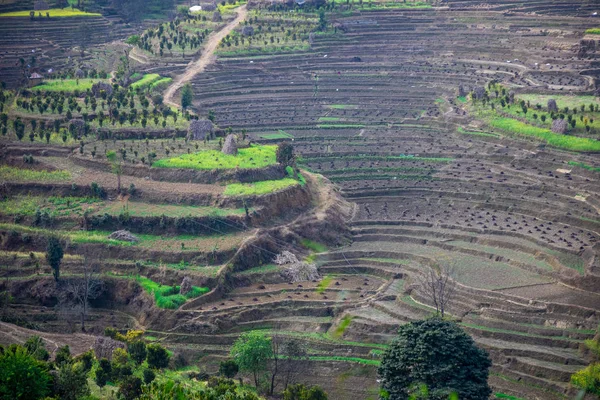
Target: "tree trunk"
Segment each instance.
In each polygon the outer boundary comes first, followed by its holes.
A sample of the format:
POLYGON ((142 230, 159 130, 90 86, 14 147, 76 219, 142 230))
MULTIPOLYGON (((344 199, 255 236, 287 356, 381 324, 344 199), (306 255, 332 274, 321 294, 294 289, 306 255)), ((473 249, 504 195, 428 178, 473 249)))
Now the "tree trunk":
POLYGON ((117 191, 119 195, 121 191, 121 175, 119 174, 117 174, 117 181, 118 184, 117 191))

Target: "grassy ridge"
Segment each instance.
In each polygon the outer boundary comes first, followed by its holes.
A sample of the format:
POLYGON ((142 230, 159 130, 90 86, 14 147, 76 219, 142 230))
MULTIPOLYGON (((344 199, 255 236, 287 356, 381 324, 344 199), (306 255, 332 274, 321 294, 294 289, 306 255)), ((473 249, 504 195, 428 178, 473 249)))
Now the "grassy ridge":
MULTIPOLYGON (((35 13, 36 17, 39 18, 39 13, 41 13, 44 19, 46 16, 47 11, 51 17, 99 17, 102 15, 98 13, 91 13, 72 8, 67 8, 61 9, 57 8, 53 8, 53 9, 37 11, 35 13)), ((0 18, 3 17, 29 17, 32 10, 29 11, 25 10, 23 11, 17 11, 4 13, 0 14, 0 18)))
POLYGON ((227 196, 247 196, 268 194, 291 186, 298 185, 299 182, 291 178, 286 178, 279 180, 274 180, 262 181, 251 183, 236 183, 227 185, 223 195, 227 196))
POLYGON ((237 155, 228 155, 216 150, 208 150, 192 154, 186 154, 172 158, 159 160, 153 163, 153 167, 166 168, 183 168, 204 170, 211 169, 232 169, 236 168, 253 169, 262 168, 276 163, 276 152, 277 146, 271 145, 255 146, 239 149, 237 155))
POLYGON ((145 74, 142 79, 131 84, 131 88, 136 89, 142 88, 152 84, 157 81, 162 80, 159 74, 145 74))
POLYGON ((74 92, 75 90, 84 91, 91 89, 92 85, 98 82, 107 82, 106 80, 98 79, 58 79, 56 80, 46 80, 41 84, 37 86, 33 87, 33 90, 37 90, 55 92, 63 91, 66 92, 74 92))
POLYGON ((524 136, 533 136, 543 140, 552 146, 568 150, 575 151, 600 152, 600 142, 592 139, 563 135, 555 133, 550 130, 533 126, 514 119, 502 117, 495 117, 490 120, 490 125, 501 130, 518 134, 524 136))
POLYGON ((197 297, 210 291, 210 288, 193 286, 191 290, 184 295, 180 293, 180 286, 164 286, 147 278, 139 276, 135 279, 144 290, 153 295, 158 308, 175 309, 179 307, 189 299, 197 297))
POLYGON ((66 171, 42 171, 23 169, 16 168, 8 166, 0 166, 0 181, 27 182, 58 182, 71 180, 71 174, 66 171))
POLYGON ((591 28, 586 30, 585 33, 588 34, 600 35, 600 28, 591 28))

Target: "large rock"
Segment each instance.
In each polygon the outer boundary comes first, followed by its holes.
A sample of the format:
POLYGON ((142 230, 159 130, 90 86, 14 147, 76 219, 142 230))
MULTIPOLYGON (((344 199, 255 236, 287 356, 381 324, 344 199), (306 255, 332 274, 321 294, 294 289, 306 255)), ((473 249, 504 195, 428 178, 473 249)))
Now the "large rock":
POLYGON ((139 238, 128 231, 126 230, 119 230, 112 233, 107 237, 110 239, 124 241, 130 242, 133 243, 139 242, 139 238))
POLYGON ((558 107, 555 99, 549 99, 547 103, 547 107, 549 112, 556 112, 558 111, 558 107))

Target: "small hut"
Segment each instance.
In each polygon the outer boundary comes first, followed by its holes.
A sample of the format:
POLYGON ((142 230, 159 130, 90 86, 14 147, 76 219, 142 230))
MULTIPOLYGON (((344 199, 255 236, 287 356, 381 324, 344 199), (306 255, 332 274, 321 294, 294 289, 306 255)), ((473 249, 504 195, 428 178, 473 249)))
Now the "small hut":
POLYGON ((43 79, 44 79, 43 76, 38 73, 35 72, 31 74, 29 78, 29 86, 32 87, 42 83, 43 79))

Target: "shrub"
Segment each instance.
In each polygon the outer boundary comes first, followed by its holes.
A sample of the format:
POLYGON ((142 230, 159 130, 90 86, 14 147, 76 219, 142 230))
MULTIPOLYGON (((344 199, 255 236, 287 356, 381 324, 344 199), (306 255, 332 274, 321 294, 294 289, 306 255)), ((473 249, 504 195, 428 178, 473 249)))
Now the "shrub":
POLYGON ((65 344, 65 346, 59 348, 56 353, 54 363, 58 366, 65 363, 71 363, 72 359, 69 346, 65 344))
POLYGON ((145 370, 144 368, 143 375, 144 383, 148 385, 154 380, 156 376, 154 372, 150 369, 146 368, 145 370))
POLYGON ((147 345, 147 360, 149 367, 156 369, 165 368, 168 366, 170 357, 165 348, 158 344, 153 344, 147 345))
POLYGON ((59 397, 60 399, 67 400, 78 400, 83 396, 90 395, 90 390, 87 381, 87 374, 81 363, 63 363, 58 370, 57 376, 55 382, 55 392, 59 397))
POLYGON ((233 378, 238 372, 239 371, 239 367, 237 363, 233 360, 225 360, 227 361, 222 361, 219 366, 219 374, 227 378, 233 378))
POLYGON ((142 382, 140 378, 134 376, 130 376, 123 380, 123 381, 119 387, 119 391, 118 392, 121 398, 125 400, 134 400, 139 397, 142 393, 142 382))
POLYGON ((35 399, 42 398, 48 394, 48 390, 51 378, 47 371, 45 364, 37 360, 27 352, 25 348, 21 346, 11 346, 0 353, 0 393, 2 398, 11 399, 35 399))
POLYGON ((48 361, 50 356, 48 352, 45 348, 45 344, 43 340, 38 336, 32 336, 23 345, 29 354, 37 360, 42 361, 48 361))
POLYGON ((146 358, 147 354, 146 348, 146 344, 142 341, 138 341, 131 342, 128 346, 128 352, 131 357, 137 364, 141 364, 146 358))

